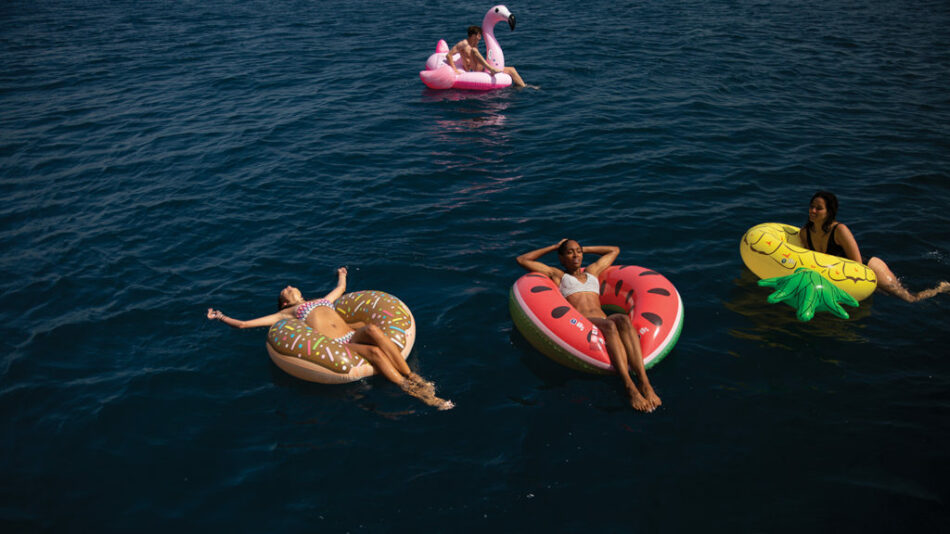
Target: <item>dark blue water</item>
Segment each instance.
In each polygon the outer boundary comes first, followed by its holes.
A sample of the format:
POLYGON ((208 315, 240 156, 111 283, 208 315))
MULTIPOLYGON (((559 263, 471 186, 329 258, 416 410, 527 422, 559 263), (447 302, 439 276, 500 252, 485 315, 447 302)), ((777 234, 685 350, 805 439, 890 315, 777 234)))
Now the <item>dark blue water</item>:
POLYGON ((737 255, 742 232, 761 221, 804 222, 809 197, 818 187, 834 190, 863 250, 882 256, 914 291, 950 277, 950 11, 945 1, 556 1, 509 3, 519 26, 497 29, 507 59, 535 89, 480 94, 426 91, 417 76, 439 38, 456 41, 490 4, 362 0, 345 2, 5 2, 0 8, 0 522, 3 531, 232 531, 251 532, 566 531, 941 531, 950 527, 950 372, 947 295, 915 305, 877 294, 845 321, 824 314, 803 325, 786 306, 770 306, 737 255), (643 264, 664 273, 682 292, 687 318, 678 346, 650 375, 665 405, 651 416, 627 409, 619 380, 573 373, 538 354, 514 331, 507 310, 508 287, 521 273, 513 257, 564 237, 622 247, 619 263, 643 264), (449 413, 428 409, 379 377, 338 387, 307 383, 285 375, 266 358, 263 331, 236 331, 203 318, 209 305, 241 319, 271 313, 278 290, 290 283, 315 296, 330 289, 338 266, 350 267, 350 288, 389 290, 410 305, 420 325, 410 364, 459 405, 449 413))

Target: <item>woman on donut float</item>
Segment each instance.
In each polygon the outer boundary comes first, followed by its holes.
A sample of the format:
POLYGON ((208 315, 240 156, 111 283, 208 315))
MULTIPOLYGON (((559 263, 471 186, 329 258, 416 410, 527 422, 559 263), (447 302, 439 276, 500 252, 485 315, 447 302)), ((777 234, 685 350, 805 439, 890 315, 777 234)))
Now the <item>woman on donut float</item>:
POLYGON ((610 361, 622 379, 632 407, 640 411, 651 412, 661 405, 661 401, 651 386, 644 366, 639 337, 626 314, 618 313, 607 316, 601 308, 599 275, 613 264, 619 253, 619 248, 614 246, 591 246, 583 247, 575 240, 563 239, 557 244, 534 250, 519 256, 516 261, 526 270, 547 276, 558 286, 562 294, 571 305, 602 331, 610 361), (555 249, 558 253, 558 258, 564 270, 549 266, 536 260, 555 249), (582 265, 584 252, 601 255, 599 259, 584 269, 582 265), (637 377, 639 390, 630 376, 631 367, 637 377))
POLYGON ((273 314, 246 321, 238 320, 224 315, 221 311, 209 308, 207 312, 208 319, 219 320, 232 327, 241 329, 267 326, 271 326, 281 320, 297 318, 315 331, 344 345, 371 364, 374 370, 401 387, 407 393, 441 409, 451 409, 454 403, 435 396, 433 383, 412 372, 401 355, 398 347, 376 325, 357 323, 348 324, 331 304, 345 293, 347 269, 342 267, 337 270, 338 278, 337 286, 329 293, 317 300, 305 300, 298 288, 289 285, 280 292, 278 300, 278 312, 273 314))
POLYGON ((914 302, 932 297, 938 294, 950 291, 950 282, 942 281, 936 287, 912 294, 900 282, 884 261, 877 257, 872 257, 865 262, 855 238, 849 228, 845 224, 835 221, 838 208, 838 200, 832 192, 818 191, 811 198, 807 222, 800 230, 800 240, 808 249, 834 256, 843 257, 860 263, 864 263, 876 274, 878 281, 878 289, 909 302, 914 302))

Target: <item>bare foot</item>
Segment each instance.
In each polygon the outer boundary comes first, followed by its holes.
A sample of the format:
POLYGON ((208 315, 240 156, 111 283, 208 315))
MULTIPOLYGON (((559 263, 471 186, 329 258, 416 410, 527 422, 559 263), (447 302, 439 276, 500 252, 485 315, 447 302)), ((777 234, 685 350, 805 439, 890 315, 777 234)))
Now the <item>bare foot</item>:
POLYGON ((429 395, 424 395, 419 398, 428 405, 436 407, 438 410, 443 411, 451 409, 455 406, 452 401, 440 398, 432 394, 427 394, 429 395))
POLYGON ((641 393, 647 400, 654 409, 662 405, 662 401, 658 396, 653 389, 651 385, 648 384, 640 388, 641 393))
POLYGON ((454 403, 445 399, 442 399, 436 396, 424 386, 413 380, 407 378, 399 385, 403 390, 410 395, 419 399, 430 406, 436 407, 440 410, 447 410, 454 407, 454 403))
POLYGON ((920 292, 915 295, 913 301, 918 301, 933 297, 941 293, 950 292, 950 282, 946 281, 941 281, 936 287, 926 290, 920 292))
POLYGON ((424 392, 430 394, 434 395, 435 389, 435 385, 433 382, 426 380, 419 375, 415 373, 409 373, 408 380, 412 382, 424 392))
POLYGON ((628 387, 627 391, 631 407, 639 411, 647 413, 652 412, 653 408, 649 401, 643 397, 635 387, 628 387))

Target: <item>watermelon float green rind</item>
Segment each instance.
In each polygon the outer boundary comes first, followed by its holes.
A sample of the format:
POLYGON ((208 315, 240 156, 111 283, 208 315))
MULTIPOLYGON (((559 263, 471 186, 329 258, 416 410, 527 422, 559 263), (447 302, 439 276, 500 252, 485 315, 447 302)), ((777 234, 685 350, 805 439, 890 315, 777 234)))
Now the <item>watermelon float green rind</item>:
POLYGON ((571 354, 542 332, 529 318, 518 302, 513 287, 509 293, 509 310, 516 327, 532 346, 558 363, 573 369, 594 374, 612 374, 613 370, 600 369, 583 361, 571 354))

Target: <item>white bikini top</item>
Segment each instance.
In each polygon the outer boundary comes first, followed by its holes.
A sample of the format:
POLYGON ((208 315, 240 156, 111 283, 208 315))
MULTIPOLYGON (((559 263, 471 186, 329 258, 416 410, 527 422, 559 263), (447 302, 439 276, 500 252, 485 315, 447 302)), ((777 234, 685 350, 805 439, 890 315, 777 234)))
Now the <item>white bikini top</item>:
POLYGON ((586 282, 582 283, 575 277, 566 273, 562 276, 559 288, 563 296, 567 297, 575 293, 582 292, 587 292, 600 293, 600 285, 597 277, 587 274, 587 278, 586 282))

